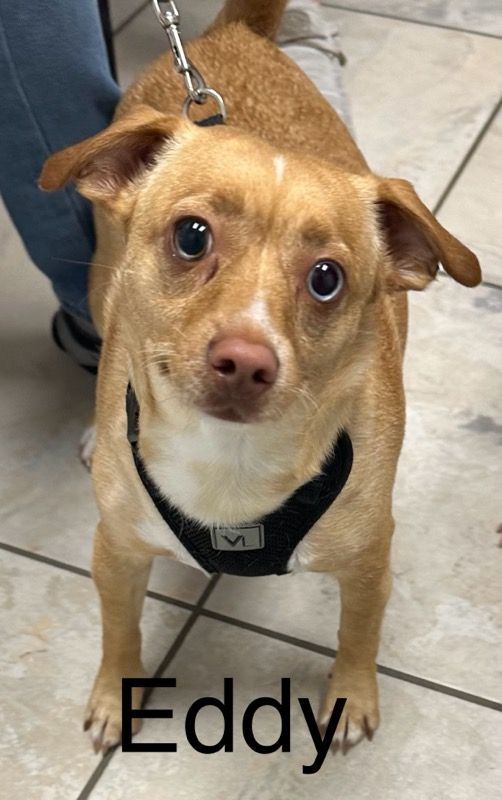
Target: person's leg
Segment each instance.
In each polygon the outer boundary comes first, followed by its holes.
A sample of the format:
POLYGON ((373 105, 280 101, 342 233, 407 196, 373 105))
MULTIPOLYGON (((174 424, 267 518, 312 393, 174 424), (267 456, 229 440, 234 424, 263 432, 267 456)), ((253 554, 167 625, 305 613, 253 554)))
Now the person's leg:
POLYGON ((289 0, 276 41, 280 47, 308 76, 327 100, 339 114, 349 129, 353 132, 349 101, 343 85, 342 71, 345 60, 339 40, 337 27, 330 21, 329 25, 323 15, 320 0, 289 0))
POLYGON ((64 313, 60 314, 56 336, 60 341, 71 335, 71 323, 83 331, 81 361, 88 342, 93 342, 87 301, 88 265, 94 248, 94 235, 90 205, 71 188, 51 195, 38 190, 37 180, 44 161, 51 153, 96 133, 108 124, 120 95, 119 89, 111 74, 96 0, 39 0, 34 11, 34 5, 0 0, 0 82, 2 97, 0 120, 0 191, 8 211, 34 263, 51 281, 64 313))

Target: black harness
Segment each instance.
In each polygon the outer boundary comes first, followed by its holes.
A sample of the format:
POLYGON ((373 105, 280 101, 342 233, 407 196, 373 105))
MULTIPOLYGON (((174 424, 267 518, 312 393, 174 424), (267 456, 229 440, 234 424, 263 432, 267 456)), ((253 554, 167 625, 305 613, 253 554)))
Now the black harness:
POLYGON ((286 573, 289 559, 297 546, 340 494, 349 476, 352 467, 353 453, 350 437, 345 431, 341 432, 320 474, 297 489, 281 507, 258 520, 233 526, 210 528, 186 516, 165 497, 148 473, 138 448, 139 424, 139 405, 133 389, 128 385, 126 403, 128 426, 128 438, 137 472, 146 490, 157 510, 181 543, 202 568, 209 573, 222 573, 245 576, 259 576, 286 573))
MULTIPOLYGON (((181 543, 202 568, 209 573, 222 573, 244 576, 260 576, 287 573, 289 559, 297 546, 340 494, 351 472, 353 456, 351 440, 345 431, 341 432, 320 474, 296 490, 281 507, 257 521, 228 527, 208 527, 187 517, 166 498, 149 475, 140 454, 138 445, 139 427, 139 405, 133 389, 129 384, 127 391, 126 404, 129 440, 135 465, 141 481, 157 510, 181 543)), ((224 124, 221 113, 195 123, 203 127, 224 124)))

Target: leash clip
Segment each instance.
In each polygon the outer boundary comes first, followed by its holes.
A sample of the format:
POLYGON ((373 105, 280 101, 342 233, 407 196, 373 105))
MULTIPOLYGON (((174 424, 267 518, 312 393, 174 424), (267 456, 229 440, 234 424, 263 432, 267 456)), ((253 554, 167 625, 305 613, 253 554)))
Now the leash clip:
POLYGON ((226 122, 226 107, 222 96, 215 90, 208 86, 200 72, 187 57, 179 31, 180 15, 174 0, 152 0, 154 12, 168 39, 173 56, 175 69, 178 74, 182 75, 187 92, 187 96, 183 105, 183 112, 189 119, 189 111, 192 104, 204 105, 208 99, 212 99, 217 103, 218 111, 223 121, 226 122), (167 6, 166 10, 162 6, 167 6))

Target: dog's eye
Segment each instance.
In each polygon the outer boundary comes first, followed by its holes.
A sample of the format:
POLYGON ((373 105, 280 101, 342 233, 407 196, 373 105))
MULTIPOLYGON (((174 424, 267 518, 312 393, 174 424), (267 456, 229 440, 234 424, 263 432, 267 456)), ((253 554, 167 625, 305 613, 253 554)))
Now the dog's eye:
POLYGON ((209 225, 204 220, 197 218, 184 218, 175 224, 173 240, 174 244, 175 253, 184 260, 191 261, 198 260, 208 253, 212 244, 212 236, 209 225))
POLYGON ((309 273, 307 280, 307 287, 310 294, 314 299, 320 302, 327 302, 332 300, 339 295, 343 287, 345 279, 342 267, 335 260, 322 260, 313 266, 309 273))

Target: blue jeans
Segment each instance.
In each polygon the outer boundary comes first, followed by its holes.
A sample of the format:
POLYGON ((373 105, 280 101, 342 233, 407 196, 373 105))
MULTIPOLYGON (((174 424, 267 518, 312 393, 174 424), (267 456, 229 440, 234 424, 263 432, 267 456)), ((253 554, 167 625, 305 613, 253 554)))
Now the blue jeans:
POLYGON ((52 153, 96 133, 109 123, 121 93, 111 74, 96 0, 38 0, 34 3, 11 0, 0 0, 0 194, 33 262, 50 280, 63 308, 74 316, 89 319, 87 302, 88 266, 94 248, 94 234, 90 204, 70 187, 51 195, 38 190, 37 182, 44 160, 52 153))

